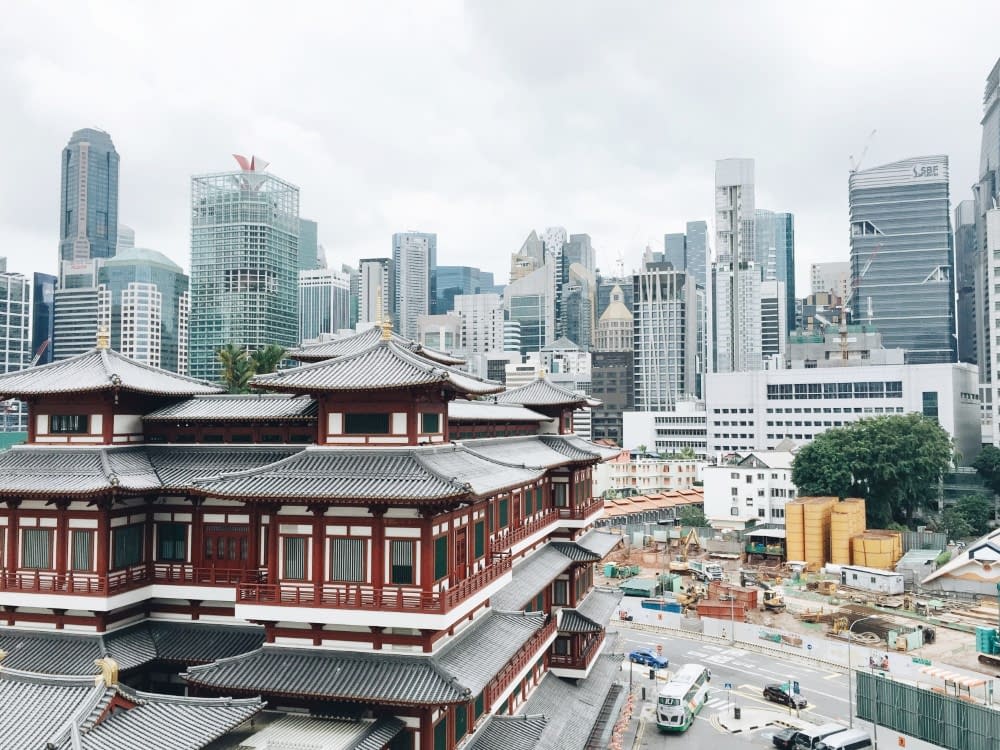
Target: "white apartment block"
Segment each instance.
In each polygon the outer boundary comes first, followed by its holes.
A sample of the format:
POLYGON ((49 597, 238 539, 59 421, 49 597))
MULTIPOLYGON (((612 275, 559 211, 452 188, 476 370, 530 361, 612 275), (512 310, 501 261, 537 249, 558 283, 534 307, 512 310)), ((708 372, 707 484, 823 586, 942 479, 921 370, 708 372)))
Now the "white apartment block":
POLYGON ((190 310, 190 293, 186 290, 178 299, 178 367, 177 372, 182 375, 188 375, 189 371, 189 332, 190 310))
MULTIPOLYGON (((5 258, 0 257, 0 315, 4 324, 0 328, 0 373, 16 372, 30 366, 32 356, 31 337, 32 295, 32 282, 30 278, 18 273, 7 273, 5 258)), ((27 407, 22 401, 10 400, 0 403, 0 431, 27 431, 27 407)))
POLYGON ((791 440, 802 446, 830 427, 840 427, 863 418, 887 414, 921 413, 935 418, 954 440, 955 447, 965 463, 971 462, 980 449, 980 424, 977 368, 966 364, 926 364, 922 365, 893 365, 760 371, 751 373, 711 374, 706 375, 707 448, 710 455, 775 449, 783 440, 791 440))
POLYGON ((130 358, 154 367, 161 367, 162 341, 161 337, 162 325, 162 296, 156 284, 132 282, 121 293, 120 331, 121 353, 130 358))
POLYGON ((708 520, 722 524, 753 522, 784 525, 785 503, 796 498, 797 490, 792 481, 792 464, 794 457, 793 453, 781 451, 752 452, 734 457, 733 462, 714 466, 708 466, 703 470, 704 502, 704 512, 708 520))
POLYGON ((389 258, 375 258, 359 260, 359 283, 358 322, 374 324, 382 320, 385 314, 394 303, 393 296, 393 276, 392 269, 393 261, 389 258))
POLYGON ((452 313, 462 319, 462 335, 464 351, 469 354, 478 354, 504 350, 504 314, 502 301, 499 295, 494 293, 484 293, 468 295, 455 295, 452 313))
POLYGON ((623 411, 623 446, 629 449, 645 446, 647 450, 656 453, 673 454, 678 453, 687 448, 694 452, 696 457, 703 460, 709 456, 707 441, 707 414, 704 402, 685 400, 676 403, 672 409, 656 411, 623 411))
POLYGON ((690 489, 699 478, 700 461, 685 459, 662 459, 632 451, 626 461, 613 460, 599 466, 607 475, 608 489, 616 490, 633 489, 639 494, 690 489))

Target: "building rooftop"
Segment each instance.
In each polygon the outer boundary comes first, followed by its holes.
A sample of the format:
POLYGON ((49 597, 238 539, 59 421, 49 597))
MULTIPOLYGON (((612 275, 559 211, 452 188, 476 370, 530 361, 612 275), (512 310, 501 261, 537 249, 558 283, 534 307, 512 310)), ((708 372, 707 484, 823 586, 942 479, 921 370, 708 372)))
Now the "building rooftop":
POLYGON ((144 416, 144 422, 224 421, 250 421, 261 422, 269 420, 296 421, 315 421, 318 411, 315 400, 307 396, 279 393, 258 393, 254 394, 216 394, 196 396, 190 399, 163 407, 144 416))
MULTIPOLYGON (((375 326, 359 333, 290 350, 286 356, 304 362, 316 362, 356 354, 377 346, 384 336, 381 326, 375 326)), ((431 348, 392 333, 391 340, 398 344, 423 357, 444 365, 453 366, 464 364, 465 360, 431 348)))
POLYGON ((456 399, 448 403, 448 417, 450 421, 461 422, 500 422, 504 423, 519 422, 531 422, 536 423, 553 421, 552 418, 516 404, 499 404, 489 400, 474 400, 456 399))
POLYGON ((574 392, 555 384, 546 377, 540 377, 522 386, 506 390, 495 397, 496 403, 513 404, 518 404, 529 407, 542 406, 561 406, 578 408, 585 406, 600 406, 602 402, 574 392))
POLYGON ((96 348, 82 354, 58 362, 0 375, 0 397, 5 398, 27 398, 46 395, 109 391, 126 391, 156 396, 183 397, 223 392, 219 386, 184 376, 138 362, 108 348, 96 348))

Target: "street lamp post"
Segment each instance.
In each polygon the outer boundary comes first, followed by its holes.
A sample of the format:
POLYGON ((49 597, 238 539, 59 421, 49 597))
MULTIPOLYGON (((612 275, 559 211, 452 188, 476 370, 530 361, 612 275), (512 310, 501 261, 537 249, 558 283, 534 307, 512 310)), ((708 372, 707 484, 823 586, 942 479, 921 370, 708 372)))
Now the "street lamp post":
POLYGON ((850 626, 848 630, 848 691, 849 713, 849 719, 850 727, 853 728, 853 722, 854 714, 852 697, 853 693, 852 663, 851 656, 851 648, 853 636, 853 629, 858 623, 877 617, 874 615, 870 615, 854 621, 850 626))

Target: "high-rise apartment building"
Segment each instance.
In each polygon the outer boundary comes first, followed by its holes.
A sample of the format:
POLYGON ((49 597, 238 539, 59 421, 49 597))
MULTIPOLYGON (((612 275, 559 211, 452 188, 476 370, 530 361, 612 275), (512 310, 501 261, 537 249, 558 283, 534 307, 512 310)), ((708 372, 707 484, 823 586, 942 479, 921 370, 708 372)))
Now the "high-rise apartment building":
POLYGON ((318 340, 324 334, 333 334, 350 327, 351 297, 349 275, 334 269, 314 269, 298 271, 298 289, 299 341, 304 343, 318 340))
POLYGON ((633 276, 634 407, 638 410, 668 409, 683 398, 695 395, 698 385, 699 353, 698 330, 698 290, 695 280, 683 271, 676 271, 666 265, 652 264, 633 276))
POLYGON ((810 268, 811 294, 829 293, 831 292, 845 301, 849 295, 850 273, 851 265, 849 261, 837 262, 813 263, 810 268))
POLYGON ((431 302, 436 292, 433 288, 431 271, 436 265, 437 235, 432 233, 406 232, 393 234, 393 262, 395 274, 394 285, 395 312, 394 327, 400 335, 415 340, 418 336, 418 316, 430 314, 431 302))
POLYGON ((86 128, 74 132, 62 153, 61 163, 59 268, 60 286, 65 289, 72 285, 85 286, 78 278, 89 273, 92 286, 96 271, 93 261, 112 257, 116 252, 118 224, 119 156, 109 135, 97 129, 86 128), (74 277, 74 282, 68 283, 67 276, 74 277))
MULTIPOLYGON (((990 237, 987 224, 987 213, 1000 205, 1000 58, 987 76, 983 100, 982 134, 979 169, 979 181, 973 186, 975 206, 976 240, 979 261, 976 270, 975 308, 977 312, 977 328, 976 343, 980 382, 989 385, 995 383, 998 363, 992 354, 997 348, 992 336, 997 335, 993 311, 996 292, 989 279, 996 272, 993 268, 993 257, 986 249, 991 245, 996 248, 1000 243, 990 237)), ((990 412, 1000 404, 993 398, 992 387, 986 387, 983 394, 990 412)), ((998 429, 998 421, 994 415, 993 426, 998 429)), ((993 443, 997 443, 996 434, 993 443)))
POLYGON ((959 362, 977 364, 977 336, 975 297, 977 256, 975 202, 970 199, 962 201, 955 207, 954 214, 955 282, 957 294, 956 316, 958 355, 959 362))
POLYGON ((706 289, 707 279, 706 269, 708 265, 708 226, 706 221, 689 221, 686 225, 686 265, 685 270, 694 277, 697 283, 706 289))
POLYGON ((391 258, 369 258, 359 260, 358 322, 363 324, 370 323, 377 323, 385 319, 393 320, 394 316, 395 301, 394 294, 394 266, 391 258))
POLYGON ((504 351, 504 309, 500 296, 492 292, 466 295, 462 294, 456 295, 453 300, 452 313, 462 319, 462 338, 464 351, 469 354, 481 354, 504 351))
POLYGON ((785 308, 783 317, 790 330, 794 327, 796 291, 795 287, 794 240, 794 216, 790 213, 756 209, 755 214, 755 259, 762 272, 764 281, 780 281, 784 287, 785 298, 782 302, 785 308))
POLYGON ((270 344, 291 348, 298 344, 297 288, 299 213, 299 188, 265 171, 268 163, 240 156, 240 170, 192 177, 192 238, 191 277, 190 373, 197 378, 216 381, 220 370, 215 351, 229 342, 250 350, 259 350, 270 344))
POLYGON ((686 235, 681 233, 669 233, 664 235, 664 247, 663 260, 671 264, 675 270, 686 271, 688 266, 686 235))
POLYGON ((760 295, 761 271, 755 262, 755 212, 754 159, 725 159, 716 162, 715 211, 716 240, 715 247, 716 255, 708 281, 707 304, 708 372, 731 372, 757 370, 763 366, 760 347, 760 295))
POLYGON ((99 286, 108 294, 110 303, 110 341, 113 348, 141 362, 183 374, 181 349, 187 346, 187 340, 181 336, 182 326, 187 326, 181 299, 189 294, 189 279, 180 267, 161 253, 143 247, 120 251, 115 257, 106 261, 98 272, 99 286))
MULTIPOLYGON (((6 271, 6 258, 0 257, 0 320, 4 321, 0 328, 0 374, 18 371, 29 366, 33 355, 31 334, 32 312, 32 281, 24 275, 6 271)), ((27 408, 23 402, 16 400, 0 401, 0 432, 22 432, 27 430, 27 408)))
POLYGON ((852 311, 854 320, 872 324, 882 334, 886 348, 904 348, 907 364, 948 363, 957 361, 953 267, 954 263, 949 198, 949 169, 947 156, 936 155, 912 158, 851 173, 849 182, 851 234, 852 311))

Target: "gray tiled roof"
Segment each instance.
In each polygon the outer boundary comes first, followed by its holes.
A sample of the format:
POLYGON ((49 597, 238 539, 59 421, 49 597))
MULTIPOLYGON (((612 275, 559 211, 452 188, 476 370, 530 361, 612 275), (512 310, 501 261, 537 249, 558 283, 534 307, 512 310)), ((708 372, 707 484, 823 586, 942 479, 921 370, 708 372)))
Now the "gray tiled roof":
POLYGON ((541 478, 546 473, 541 469, 528 469, 501 464, 484 458, 459 446, 447 446, 440 448, 423 449, 418 454, 420 462, 429 469, 444 477, 448 477, 455 481, 469 484, 476 495, 487 495, 500 490, 523 485, 541 478))
POLYGON ((574 562, 551 543, 531 554, 525 561, 515 564, 513 570, 512 581, 491 597, 491 604, 495 609, 512 611, 520 610, 529 605, 532 599, 570 566, 574 562))
MULTIPOLYGON (((489 438, 461 441, 461 445, 491 460, 515 466, 523 466, 546 469, 575 463, 574 459, 542 442, 538 436, 527 436, 496 439, 489 438)), ((594 460, 598 457, 594 455, 589 460, 594 460)))
POLYGON ((372 702, 395 705, 444 704, 461 702, 469 699, 468 691, 436 667, 429 657, 291 648, 266 645, 257 651, 199 667, 192 667, 183 675, 190 684, 219 691, 294 697, 322 698, 332 700, 372 702))
POLYGON ((67 495, 84 496, 110 492, 114 489, 129 492, 143 492, 159 489, 160 482, 142 447, 97 446, 93 447, 68 447, 21 445, 0 453, 0 495, 28 496, 33 495, 67 495))
POLYGON ((255 377, 250 380, 250 386, 272 390, 302 393, 373 391, 425 386, 440 386, 457 392, 478 395, 496 393, 504 389, 501 384, 486 381, 425 358, 391 340, 354 354, 255 377))
POLYGON ((480 618, 444 648, 434 659, 442 670, 454 678, 473 695, 478 695, 486 685, 536 631, 544 626, 546 617, 541 613, 501 612, 494 609, 480 618))
POLYGON ((622 538, 620 535, 596 529, 592 529, 576 540, 577 544, 592 551, 603 559, 612 550, 622 542, 622 538))
POLYGON ((387 717, 376 720, 371 726, 368 732, 351 750, 381 750, 387 745, 398 735, 405 730, 405 723, 400 719, 393 717, 387 717))
POLYGON ((596 587, 587 595, 577 609, 580 614, 603 626, 607 625, 620 604, 623 595, 620 589, 614 589, 603 587, 596 587))
POLYGON ((297 714, 282 714, 269 721, 265 720, 263 728, 252 731, 248 737, 238 740, 238 750, 266 750, 280 748, 307 750, 321 750, 334 747, 338 750, 380 750, 405 729, 405 723, 396 717, 385 717, 369 720, 332 719, 320 716, 297 714))
POLYGON ((499 422, 503 423, 520 422, 540 423, 553 421, 552 418, 516 404, 499 404, 489 400, 473 400, 457 399, 448 403, 448 420, 458 422, 499 422))
POLYGON ((258 649, 264 640, 263 628, 254 626, 232 626, 208 623, 147 621, 105 634, 84 634, 60 632, 35 632, 12 628, 0 628, 0 649, 8 653, 0 666, 49 675, 92 675, 98 671, 94 661, 105 656, 113 657, 123 671, 135 668, 156 660, 187 664, 204 663, 258 649))
POLYGON ((601 556, 586 548, 574 542, 558 541, 554 541, 550 543, 558 550, 574 562, 600 562, 601 556))
POLYGON ((270 420, 316 421, 318 409, 315 400, 307 396, 275 393, 259 394, 225 394, 198 396, 167 406, 145 415, 142 419, 147 422, 158 421, 211 421, 215 422, 244 421, 260 422, 270 420))
POLYGON ((568 407, 599 406, 602 402, 574 392, 556 384, 545 377, 541 377, 521 386, 506 390, 495 397, 498 403, 507 403, 520 404, 527 407, 538 406, 563 406, 568 407))
POLYGON ((514 716, 502 715, 493 715, 475 737, 466 750, 531 750, 535 749, 548 721, 547 717, 523 715, 514 716))
POLYGON ((575 460, 591 460, 596 457, 602 459, 610 459, 622 453, 619 449, 600 445, 583 439, 575 435, 543 435, 538 438, 548 446, 575 460))
POLYGON ((283 460, 304 450, 305 446, 299 445, 149 445, 146 450, 165 489, 185 489, 191 487, 196 479, 218 476, 223 472, 236 472, 250 470, 283 460))
POLYGON ((155 395, 184 397, 198 394, 219 393, 222 389, 215 385, 140 363, 110 349, 94 349, 68 359, 11 373, 0 375, 0 394, 4 398, 66 393, 80 393, 115 389, 155 395))
POLYGON ((350 449, 310 447, 292 457, 264 467, 195 482, 196 489, 213 496, 247 498, 341 499, 396 500, 412 499, 431 500, 463 497, 470 493, 470 486, 437 474, 418 458, 419 449, 350 449))
POLYGON ((113 695, 114 690, 96 685, 93 677, 57 677, 36 675, 3 667, 0 671, 0 747, 21 750, 42 750, 55 737, 77 711, 87 712, 94 706, 113 695))
POLYGON ((609 642, 604 651, 598 656, 588 677, 575 683, 563 680, 551 674, 547 675, 522 707, 522 712, 527 715, 544 715, 548 721, 535 747, 539 750, 583 750, 597 722, 602 707, 614 681, 620 673, 621 655, 613 653, 613 642, 609 642))
MULTIPOLYGON (((382 328, 375 326, 360 333, 291 350, 287 353, 288 357, 304 362, 316 362, 356 354, 376 346, 382 339, 382 328)), ((424 346, 392 332, 392 341, 426 358, 445 365, 462 365, 466 360, 424 346)))
MULTIPOLYGON (((237 700, 230 698, 196 698, 162 695, 132 691, 120 685, 117 692, 136 706, 130 709, 113 711, 100 722, 80 735, 79 747, 83 750, 106 750, 110 748, 127 748, 131 750, 199 750, 249 719, 263 709, 264 703, 256 698, 237 700)), ((67 737, 62 750, 72 750, 73 742, 67 737)))
POLYGON ((559 633, 578 633, 601 632, 604 628, 596 622, 582 614, 578 610, 566 608, 562 610, 561 616, 558 628, 559 633))

